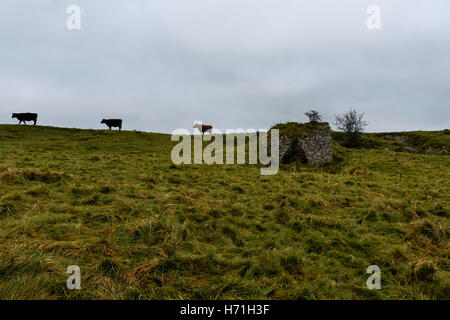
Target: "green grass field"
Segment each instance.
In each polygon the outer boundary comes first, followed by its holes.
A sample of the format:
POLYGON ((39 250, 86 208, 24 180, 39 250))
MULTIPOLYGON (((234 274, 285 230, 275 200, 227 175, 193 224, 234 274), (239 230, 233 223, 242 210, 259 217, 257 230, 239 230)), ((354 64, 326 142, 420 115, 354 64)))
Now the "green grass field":
MULTIPOLYGON (((376 148, 347 149, 334 142, 335 163, 320 167, 298 164, 284 165, 275 176, 261 176, 258 165, 172 165, 170 155, 173 144, 169 135, 125 131, 85 130, 44 127, 1 125, 0 130, 0 299, 450 299, 449 210, 450 156, 436 154, 414 154, 376 148), (366 289, 367 269, 371 264, 381 267, 381 290, 366 289), (77 264, 81 269, 81 290, 68 290, 66 267, 77 264)), ((417 133, 424 141, 436 140, 450 146, 448 131, 417 133)), ((373 139, 379 141, 381 136, 373 135, 373 139)))

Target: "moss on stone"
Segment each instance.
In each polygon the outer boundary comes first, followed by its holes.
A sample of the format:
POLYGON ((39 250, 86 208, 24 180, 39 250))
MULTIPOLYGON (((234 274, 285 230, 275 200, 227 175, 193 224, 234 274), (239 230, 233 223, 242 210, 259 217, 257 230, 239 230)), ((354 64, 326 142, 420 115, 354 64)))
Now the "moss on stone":
POLYGON ((270 129, 278 129, 280 132, 280 134, 285 134, 295 136, 301 136, 312 131, 321 129, 324 127, 329 126, 329 124, 325 122, 321 122, 311 121, 313 122, 304 123, 290 122, 277 124, 270 129))

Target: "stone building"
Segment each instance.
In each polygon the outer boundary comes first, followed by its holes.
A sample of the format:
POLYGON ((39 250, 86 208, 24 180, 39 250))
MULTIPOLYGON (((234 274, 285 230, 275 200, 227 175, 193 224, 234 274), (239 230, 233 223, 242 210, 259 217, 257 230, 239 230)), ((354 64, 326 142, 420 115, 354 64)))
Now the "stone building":
POLYGON ((304 163, 311 163, 317 165, 333 161, 333 155, 331 139, 331 130, 328 123, 324 123, 312 122, 303 124, 299 123, 291 122, 289 123, 276 125, 272 129, 279 129, 279 154, 281 163, 288 163, 294 161, 300 161, 304 163))

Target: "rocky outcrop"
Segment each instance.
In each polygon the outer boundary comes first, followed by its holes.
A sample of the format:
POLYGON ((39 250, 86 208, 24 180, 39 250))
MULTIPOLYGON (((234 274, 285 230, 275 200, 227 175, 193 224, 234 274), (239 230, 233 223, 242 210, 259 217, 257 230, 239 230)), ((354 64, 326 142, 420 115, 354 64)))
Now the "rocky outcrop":
POLYGON ((415 154, 419 153, 417 149, 407 146, 404 146, 402 149, 403 152, 415 153, 415 154))
POLYGON ((442 148, 436 148, 430 147, 424 152, 427 154, 440 152, 444 155, 448 155, 450 154, 448 150, 447 151, 445 146, 442 146, 442 148))
MULTIPOLYGON (((413 132, 408 135, 404 133, 378 134, 375 136, 384 140, 388 140, 389 146, 388 150, 392 150, 417 154, 421 153, 430 154, 448 155, 449 153, 445 144, 445 138, 440 140, 435 138, 434 141, 429 137, 413 132), (442 140, 443 145, 439 146, 439 144, 442 140), (431 146, 425 144, 430 144, 431 142, 431 146)), ((381 145, 384 146, 385 145, 382 141, 381 145)), ((444 133, 446 132, 444 129, 444 133)))
POLYGON ((279 151, 280 161, 283 163, 288 163, 294 161, 300 161, 304 163, 311 163, 317 165, 333 161, 333 155, 331 139, 331 131, 329 125, 326 123, 309 123, 305 124, 295 123, 288 123, 275 126, 274 129, 280 129, 279 135, 280 139, 279 144, 279 151))

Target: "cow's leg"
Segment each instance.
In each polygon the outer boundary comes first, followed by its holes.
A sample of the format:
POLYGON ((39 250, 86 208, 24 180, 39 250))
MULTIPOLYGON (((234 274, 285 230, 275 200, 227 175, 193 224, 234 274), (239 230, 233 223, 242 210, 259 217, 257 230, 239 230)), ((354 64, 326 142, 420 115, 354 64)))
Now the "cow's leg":
POLYGON ((111 130, 111 126, 107 126, 109 127, 109 130, 111 130))
POLYGON ((37 121, 36 120, 32 120, 34 121, 34 124, 35 126, 37 121))
POLYGON ((119 127, 119 131, 121 131, 122 127, 120 125, 119 127))

